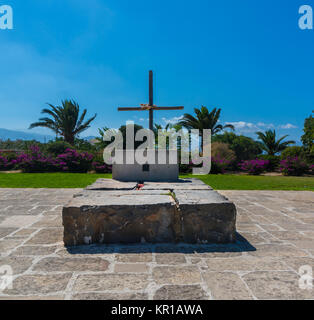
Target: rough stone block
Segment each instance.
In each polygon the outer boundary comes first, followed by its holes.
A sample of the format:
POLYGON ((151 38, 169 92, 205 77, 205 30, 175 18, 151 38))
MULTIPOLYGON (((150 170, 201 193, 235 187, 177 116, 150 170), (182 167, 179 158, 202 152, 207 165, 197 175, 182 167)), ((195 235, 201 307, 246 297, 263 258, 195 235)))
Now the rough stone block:
POLYGON ((160 242, 171 242, 175 240, 175 235, 172 227, 175 215, 175 201, 168 195, 159 191, 144 193, 145 192, 111 191, 106 192, 98 191, 85 191, 74 198, 68 205, 63 208, 64 242, 66 246, 96 243, 121 243, 160 242))
POLYGON ((156 243, 178 242, 197 243, 228 243, 236 241, 236 209, 234 204, 216 192, 199 180, 193 179, 184 180, 177 183, 146 183, 141 190, 133 190, 136 184, 104 179, 97 181, 94 185, 74 196, 73 200, 63 208, 64 242, 66 246, 99 243, 139 243, 143 242, 156 243))
POLYGON ((175 197, 179 205, 180 214, 182 221, 182 229, 181 234, 183 242, 194 243, 210 243, 214 242, 219 243, 228 243, 236 241, 236 208, 234 204, 218 193, 212 190, 174 190, 175 197))

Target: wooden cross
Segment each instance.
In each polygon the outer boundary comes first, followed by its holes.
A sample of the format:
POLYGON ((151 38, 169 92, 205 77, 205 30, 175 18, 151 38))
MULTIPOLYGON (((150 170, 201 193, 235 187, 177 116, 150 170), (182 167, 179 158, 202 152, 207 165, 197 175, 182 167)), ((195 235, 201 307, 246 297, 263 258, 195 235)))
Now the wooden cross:
POLYGON ((153 131, 154 125, 153 114, 154 110, 183 110, 184 108, 183 106, 173 107, 159 107, 153 104, 153 71, 149 71, 149 103, 147 104, 142 104, 138 107, 118 108, 118 111, 149 111, 149 129, 153 131))

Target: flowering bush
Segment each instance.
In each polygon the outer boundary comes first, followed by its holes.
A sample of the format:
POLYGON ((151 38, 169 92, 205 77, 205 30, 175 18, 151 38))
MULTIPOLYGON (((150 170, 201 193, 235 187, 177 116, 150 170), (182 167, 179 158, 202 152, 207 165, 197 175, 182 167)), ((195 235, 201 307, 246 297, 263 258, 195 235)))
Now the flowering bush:
POLYGON ((86 152, 79 153, 78 151, 71 149, 66 149, 65 153, 57 156, 56 161, 63 171, 66 171, 74 173, 86 173, 91 167, 92 162, 93 158, 93 155, 86 152))
POLYGON ((75 150, 70 149, 66 149, 64 153, 59 155, 55 158, 50 155, 46 155, 42 152, 38 146, 31 146, 29 152, 22 154, 18 156, 16 161, 21 169, 25 172, 31 172, 35 173, 44 172, 54 172, 61 171, 85 173, 91 168, 91 164, 94 156, 86 152, 80 153, 75 150))
POLYGON ((280 162, 280 157, 275 155, 260 155, 259 158, 261 160, 268 160, 269 162, 266 168, 266 171, 270 172, 274 172, 274 171, 278 170, 278 169, 280 162))
POLYGON ((211 162, 211 169, 210 173, 215 174, 221 173, 225 173, 226 169, 231 165, 234 160, 225 158, 224 157, 216 156, 217 157, 212 157, 211 162))
POLYGON ((96 173, 111 173, 112 171, 112 166, 107 165, 107 164, 96 161, 95 160, 92 164, 92 169, 96 171, 96 173))
POLYGON ((17 166, 18 162, 16 153, 4 153, 0 154, 0 171, 5 171, 14 169, 17 166))
POLYGON ((7 169, 8 167, 8 160, 5 156, 1 156, 0 154, 0 171, 9 170, 7 169))
POLYGON ((312 175, 314 175, 314 165, 310 165, 309 168, 309 173, 312 175))
POLYGON ((239 164, 240 169, 243 171, 248 173, 252 175, 258 175, 265 171, 269 165, 269 160, 268 160, 254 159, 256 160, 251 160, 243 161, 240 163, 239 164))
MULTIPOLYGON (((305 162, 305 161, 298 157, 289 157, 286 159, 281 161, 280 164, 280 171, 285 175, 296 176, 300 176, 304 174, 309 172, 311 169, 305 162)), ((312 167, 311 165, 312 169, 313 171, 313 165, 312 167)))
MULTIPOLYGON (((226 171, 234 161, 233 159, 227 159, 223 157, 217 156, 211 158, 211 168, 210 173, 212 174, 216 174, 225 173, 226 171)), ((204 163, 196 165, 191 160, 189 164, 180 164, 180 173, 191 173, 193 168, 202 167, 206 165, 204 163)))
POLYGON ((43 154, 38 146, 31 146, 30 149, 29 153, 25 153, 18 156, 16 161, 19 165, 19 168, 23 170, 25 172, 31 173, 48 172, 53 172, 58 171, 59 167, 58 162, 54 159, 52 157, 48 157, 43 154))

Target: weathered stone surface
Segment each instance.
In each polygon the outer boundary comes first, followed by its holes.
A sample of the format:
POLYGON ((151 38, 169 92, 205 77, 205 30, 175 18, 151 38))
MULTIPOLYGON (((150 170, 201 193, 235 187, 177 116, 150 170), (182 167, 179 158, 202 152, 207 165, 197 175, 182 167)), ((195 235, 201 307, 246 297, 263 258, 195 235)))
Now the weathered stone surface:
POLYGON ((145 264, 139 264, 141 263, 136 264, 125 263, 121 264, 116 264, 115 267, 114 271, 118 273, 148 273, 149 269, 147 265, 145 264))
POLYGON ((63 257, 85 257, 88 255, 95 257, 95 256, 99 256, 103 257, 105 255, 107 256, 112 254, 114 252, 114 248, 113 247, 109 247, 105 245, 92 245, 88 246, 84 246, 68 247, 60 246, 60 250, 57 251, 57 255, 63 257))
POLYGON ((91 293, 81 293, 73 295, 72 299, 75 300, 92 300, 90 301, 99 300, 148 300, 148 298, 147 294, 141 293, 91 293))
POLYGON ((11 255, 16 256, 43 256, 52 254, 56 251, 57 247, 55 246, 41 246, 37 245, 39 246, 22 246, 13 251, 11 255))
POLYGON ((186 259, 184 255, 184 254, 174 254, 167 253, 169 254, 164 253, 166 254, 156 254, 156 262, 161 265, 171 265, 182 264, 186 263, 186 259))
POLYGON ((198 179, 181 179, 177 182, 145 182, 145 184, 143 188, 143 190, 212 190, 212 188, 200 180, 198 179))
POLYGON ((291 245, 282 244, 264 244, 260 245, 256 245, 256 251, 249 252, 250 255, 252 255, 260 257, 291 257, 301 257, 308 256, 308 254, 304 251, 300 249, 298 249, 291 245))
POLYGON ((62 236, 63 232, 62 228, 46 228, 48 229, 43 229, 34 235, 31 239, 26 242, 27 245, 35 244, 39 245, 44 244, 42 245, 49 244, 54 244, 62 241, 62 236))
POLYGON ((13 281, 13 288, 4 290, 3 294, 16 295, 41 294, 46 294, 53 293, 65 290, 68 283, 71 277, 71 274, 56 274, 54 275, 24 275, 20 276, 13 281))
POLYGON ((6 240, 0 240, 0 256, 3 256, 8 254, 18 246, 22 243, 22 240, 13 239, 15 240, 4 239, 6 240))
MULTIPOLYGON (((313 299, 313 291, 305 290, 298 291, 299 269, 302 265, 313 266, 314 252, 314 232, 311 221, 306 220, 302 223, 304 217, 313 217, 312 203, 304 199, 295 201, 284 199, 286 191, 220 191, 237 204, 238 220, 248 231, 253 224, 262 230, 258 232, 241 231, 235 244, 193 244, 173 243, 167 244, 99 245, 64 247, 62 239, 62 224, 60 208, 81 190, 67 189, 52 190, 42 189, 0 189, 0 223, 21 211, 24 204, 28 205, 27 215, 21 214, 12 225, 13 232, 0 239, 0 254, 1 258, 14 260, 0 260, 4 263, 14 264, 16 272, 21 272, 13 291, 0 292, 0 300, 13 299, 94 299, 161 299, 165 296, 195 299, 200 299, 203 290, 210 299, 278 298, 283 299, 295 298, 292 291, 296 290, 297 299, 313 299), (34 267, 40 263, 41 258, 75 258, 78 264, 82 264, 81 271, 73 272, 51 270, 47 271, 35 270, 34 267), (175 278, 178 284, 156 282, 153 271, 155 267, 164 268, 170 267, 179 269, 175 278), (115 273, 115 264, 132 264, 147 264, 149 268, 147 273, 115 273), (83 261, 97 258, 102 258, 110 263, 106 271, 89 271, 89 265, 83 261), (180 279, 180 271, 193 265, 202 277, 191 285, 185 271, 180 279), (35 229, 31 239, 35 244, 25 244, 25 238, 13 238, 14 232, 23 231, 20 226, 26 229, 35 229), (29 211, 41 213, 33 225, 24 225, 23 219, 30 216, 29 211), (295 280, 286 275, 287 272, 295 275, 295 280), (257 276, 262 271, 265 276, 257 276), (282 270, 282 262, 286 267, 282 270), (52 233, 46 233, 50 228, 52 233), (66 274, 66 280, 61 273, 66 274), (266 242, 262 244, 262 237, 266 242), (220 269, 227 270, 220 273, 220 269), (58 234, 57 239, 52 239, 58 234)), ((304 192, 288 192, 289 196, 298 197, 304 192)), ((145 190, 154 194, 156 190, 145 190)), ((162 194, 167 194, 168 190, 162 190, 162 194)), ((163 271, 159 275, 162 280, 163 271)))
POLYGON ((236 239, 236 208, 234 204, 213 190, 204 191, 196 190, 190 191, 174 190, 175 195, 179 205, 179 210, 182 221, 182 241, 190 243, 225 243, 234 242, 236 239))
POLYGON ((25 257, 18 257, 8 256, 10 257, 0 258, 0 267, 6 265, 10 266, 12 268, 13 274, 14 275, 20 274, 24 272, 30 268, 32 264, 33 258, 25 257))
POLYGON ((267 242, 265 238, 263 238, 261 233, 242 232, 241 232, 241 236, 247 241, 253 245, 254 245, 267 242))
POLYGON ((80 275, 76 280, 74 286, 74 292, 86 292, 118 290, 145 290, 149 282, 148 279, 148 275, 140 274, 104 274, 100 275, 80 275))
POLYGON ((51 295, 43 296, 37 295, 28 296, 30 295, 24 296, 17 296, 11 295, 13 296, 0 296, 0 300, 15 300, 19 301, 20 300, 25 301, 34 300, 39 301, 44 300, 42 301, 49 300, 47 301, 53 300, 51 301, 60 300, 64 300, 64 296, 62 295, 57 295, 49 296, 51 295))
POLYGON ((303 290, 299 288, 299 275, 294 272, 254 272, 243 276, 243 278, 255 296, 259 299, 272 299, 281 300, 292 299, 296 300, 303 299, 314 299, 314 290, 303 290))
POLYGON ((32 228, 41 228, 56 227, 60 227, 62 224, 62 216, 61 218, 62 208, 59 216, 55 215, 50 215, 42 217, 39 221, 32 225, 32 228))
POLYGON ((314 258, 304 257, 294 258, 296 257, 287 257, 289 258, 285 258, 283 261, 286 265, 294 270, 298 273, 299 273, 301 267, 308 266, 310 266, 314 271, 314 258))
POLYGON ((154 296, 154 300, 208 300, 209 298, 208 294, 198 285, 187 285, 183 286, 167 285, 169 286, 164 286, 156 291, 156 292, 154 296))
POLYGON ((126 190, 124 191, 130 190, 128 191, 134 190, 137 184, 137 182, 124 182, 116 180, 110 179, 98 179, 96 182, 86 188, 86 190, 104 190, 111 191, 126 190))
POLYGON ((172 227, 175 214, 175 204, 172 198, 168 195, 160 193, 156 194, 139 192, 117 191, 110 191, 106 192, 98 191, 90 191, 83 194, 83 196, 74 198, 63 210, 64 242, 66 246, 95 243, 131 243, 152 242, 170 242, 174 241, 175 237, 172 227))
POLYGON ((36 229, 25 228, 20 230, 19 231, 14 233, 10 235, 10 238, 20 238, 24 239, 29 237, 32 234, 38 230, 36 229))
POLYGON ((251 256, 243 256, 239 257, 234 257, 226 259, 226 258, 207 259, 206 261, 209 271, 216 271, 220 272, 225 271, 252 271, 259 270, 263 271, 272 270, 288 270, 287 266, 283 262, 276 259, 267 257, 265 258, 259 258, 251 256))
POLYGON ((203 278, 207 285, 213 297, 213 299, 218 300, 222 299, 227 300, 249 300, 253 298, 246 287, 244 283, 238 275, 228 272, 207 272, 203 274, 203 278))
POLYGON ((109 262, 101 258, 82 258, 84 259, 76 258, 66 258, 48 257, 50 258, 45 258, 39 261, 33 268, 34 271, 53 272, 81 271, 89 270, 90 272, 97 271, 107 271, 109 264, 109 262))
POLYGON ((138 252, 140 253, 128 254, 116 254, 115 259, 117 262, 132 263, 148 262, 152 262, 152 253, 144 253, 138 252))
POLYGON ((63 208, 64 242, 66 246, 96 243, 109 243, 172 242, 181 241, 193 243, 204 243, 209 242, 226 243, 235 241, 235 230, 236 210, 234 204, 198 180, 192 179, 174 183, 147 183, 142 190, 127 190, 123 189, 110 192, 110 188, 125 188, 134 187, 134 184, 127 183, 110 180, 102 180, 95 183, 90 190, 86 190, 74 196, 73 200, 63 208), (175 194, 169 192, 175 189, 175 194))
POLYGON ((9 235, 18 230, 17 228, 13 228, 4 227, 0 228, 0 238, 3 238, 9 235))
POLYGON ((199 271, 197 267, 193 266, 179 267, 175 266, 171 267, 155 267, 153 270, 153 276, 156 283, 161 284, 172 284, 176 285, 183 284, 193 284, 201 282, 201 276, 199 271))

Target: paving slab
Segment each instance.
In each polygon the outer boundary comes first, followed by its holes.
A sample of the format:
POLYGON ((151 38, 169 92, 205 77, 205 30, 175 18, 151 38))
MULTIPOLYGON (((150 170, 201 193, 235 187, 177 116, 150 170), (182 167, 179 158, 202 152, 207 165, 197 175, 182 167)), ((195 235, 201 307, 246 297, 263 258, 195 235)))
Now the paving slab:
POLYGON ((12 266, 14 279, 13 288, 0 291, 0 300, 52 300, 57 299, 98 300, 185 299, 199 300, 204 299, 314 299, 313 290, 303 290, 299 288, 299 268, 305 266, 314 267, 314 231, 310 228, 312 220, 301 221, 305 213, 309 218, 313 217, 313 193, 277 191, 218 191, 237 205, 237 220, 243 231, 238 230, 235 244, 190 244, 178 243, 125 245, 121 244, 63 247, 62 207, 72 199, 73 195, 83 191, 76 189, 0 189, 0 212, 1 222, 12 216, 19 216, 12 228, 3 227, 0 242, 0 266, 7 265, 12 266), (19 210, 26 203, 30 211, 36 211, 36 222, 23 226, 23 219, 31 215, 16 214, 15 205, 19 210), (15 234, 20 234, 22 238, 12 238, 15 234), (47 202, 52 208, 47 211, 47 202), (47 212, 55 212, 48 216, 47 212), (28 229, 35 232, 29 234, 28 229), (131 272, 137 268, 139 272, 131 272))

